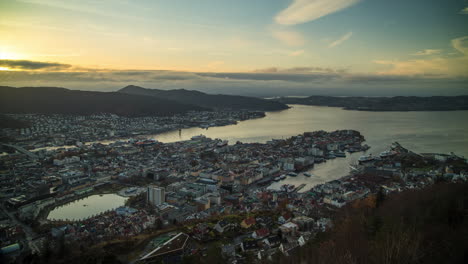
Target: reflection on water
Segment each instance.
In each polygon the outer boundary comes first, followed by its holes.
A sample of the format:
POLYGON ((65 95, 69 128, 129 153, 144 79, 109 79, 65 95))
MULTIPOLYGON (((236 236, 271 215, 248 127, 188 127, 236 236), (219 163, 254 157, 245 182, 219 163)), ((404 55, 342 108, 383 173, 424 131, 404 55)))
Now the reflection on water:
MULTIPOLYGON (((172 142, 182 140, 187 140, 196 135, 203 134, 208 137, 225 139, 233 143, 237 141, 246 142, 265 142, 273 138, 279 139, 297 135, 307 131, 325 130, 330 131, 341 129, 352 129, 360 131, 366 139, 366 143, 371 146, 370 153, 377 154, 387 149, 391 143, 397 141, 404 146, 416 152, 432 152, 447 153, 452 151, 460 155, 468 156, 468 124, 466 120, 468 111, 418 112, 381 112, 349 111, 333 107, 326 107, 293 105, 291 109, 278 112, 268 112, 264 118, 239 122, 239 124, 222 127, 214 127, 207 130, 198 128, 183 129, 180 133, 176 131, 150 136, 162 142, 172 142)), ((302 175, 295 177, 289 177, 285 180, 272 183, 271 188, 278 188, 284 184, 293 184, 297 186, 303 183, 308 185, 300 191, 307 191, 312 186, 345 176, 349 173, 349 165, 354 164, 362 153, 347 154, 347 158, 337 158, 315 166, 310 172, 315 175, 309 178, 302 175)))
POLYGON ((97 215, 106 211, 114 209, 124 205, 127 198, 125 198, 115 194, 104 194, 102 195, 93 195, 67 204, 56 208, 49 213, 47 219, 52 220, 80 220, 88 218, 94 215, 97 215))
POLYGON ((265 142, 273 138, 279 139, 297 135, 303 132, 320 130, 331 131, 341 129, 352 129, 360 131, 366 139, 368 144, 377 152, 383 150, 395 141, 417 152, 436 152, 447 153, 451 151, 468 157, 468 123, 466 119, 468 111, 416 112, 380 112, 350 111, 332 107, 292 105, 293 108, 277 112, 267 112, 266 117, 259 119, 242 121, 235 125, 220 127, 213 127, 208 129, 194 128, 184 129, 180 132, 176 131, 150 136, 162 142, 172 142, 182 140, 187 140, 196 135, 203 134, 208 137, 225 139, 233 143, 237 141, 246 142, 265 142))
POLYGON ((336 179, 340 178, 349 174, 350 168, 350 164, 355 164, 362 153, 346 153, 348 157, 344 158, 336 158, 319 164, 315 164, 314 168, 307 171, 313 176, 307 177, 300 173, 295 177, 288 176, 286 179, 278 182, 274 182, 267 188, 277 190, 283 185, 286 184, 292 184, 297 187, 301 184, 305 184, 307 185, 298 192, 305 192, 309 190, 315 185, 320 184, 336 179))

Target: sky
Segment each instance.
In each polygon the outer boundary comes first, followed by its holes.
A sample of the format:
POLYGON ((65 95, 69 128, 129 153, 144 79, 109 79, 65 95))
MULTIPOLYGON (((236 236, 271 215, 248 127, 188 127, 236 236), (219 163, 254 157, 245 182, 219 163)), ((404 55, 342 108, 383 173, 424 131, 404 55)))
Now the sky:
POLYGON ((324 94, 337 95, 445 95, 468 94, 468 0, 214 0, 0 0, 0 85, 21 86, 59 86, 73 89, 111 91, 133 83, 149 88, 170 89, 183 88, 215 93, 240 94, 263 96, 324 94))

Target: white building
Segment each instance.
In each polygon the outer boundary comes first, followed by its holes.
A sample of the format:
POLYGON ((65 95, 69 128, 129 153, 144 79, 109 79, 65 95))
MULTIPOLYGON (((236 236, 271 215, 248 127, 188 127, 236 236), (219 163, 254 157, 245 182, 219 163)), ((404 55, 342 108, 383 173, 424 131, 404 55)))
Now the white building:
POLYGON ((147 201, 151 204, 155 206, 157 206, 163 204, 165 201, 165 189, 162 187, 152 186, 148 186, 147 191, 147 201))

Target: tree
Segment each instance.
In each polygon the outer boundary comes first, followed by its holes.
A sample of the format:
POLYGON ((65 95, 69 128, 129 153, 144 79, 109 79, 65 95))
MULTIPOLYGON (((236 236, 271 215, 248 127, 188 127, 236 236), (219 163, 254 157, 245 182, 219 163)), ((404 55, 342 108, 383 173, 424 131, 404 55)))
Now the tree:
POLYGON ((222 254, 221 249, 217 244, 213 244, 208 248, 207 253, 207 255, 205 259, 206 262, 210 264, 221 264, 225 263, 225 261, 222 254))
POLYGON ((380 207, 384 201, 386 197, 385 191, 383 187, 381 186, 379 189, 379 190, 376 197, 376 208, 380 207))

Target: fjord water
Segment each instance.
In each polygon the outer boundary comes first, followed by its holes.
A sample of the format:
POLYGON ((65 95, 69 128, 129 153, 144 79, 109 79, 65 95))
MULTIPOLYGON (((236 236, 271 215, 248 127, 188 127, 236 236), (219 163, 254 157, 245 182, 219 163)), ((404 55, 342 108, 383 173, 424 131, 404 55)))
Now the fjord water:
POLYGON ((297 105, 291 105, 291 109, 275 112, 267 112, 264 118, 243 121, 235 125, 220 127, 213 127, 208 129, 192 128, 169 132, 151 136, 161 142, 171 142, 189 139, 193 136, 202 134, 208 137, 229 140, 231 144, 240 141, 245 143, 258 142, 263 143, 269 140, 285 138, 297 135, 307 131, 325 130, 330 131, 341 129, 351 129, 359 131, 364 135, 367 144, 371 146, 376 152, 383 150, 395 141, 416 152, 432 152, 447 153, 452 151, 458 154, 468 156, 468 111, 399 112, 386 112, 352 111, 334 107, 328 107, 297 105))
MULTIPOLYGON (((192 128, 150 136, 162 142, 171 142, 189 139, 193 136, 202 134, 208 137, 229 140, 231 144, 240 141, 246 143, 258 142, 263 143, 269 140, 285 138, 297 135, 307 131, 314 131, 319 130, 332 131, 340 129, 353 129, 359 131, 364 135, 366 142, 371 148, 368 152, 377 155, 388 148, 390 144, 396 141, 409 149, 418 153, 430 152, 445 153, 454 152, 459 155, 468 156, 468 111, 441 111, 419 112, 385 112, 351 111, 333 107, 327 107, 296 105, 291 105, 291 109, 275 112, 267 112, 264 118, 243 121, 235 125, 220 127, 213 127, 208 129, 192 128)), ((310 172, 315 175, 309 178, 302 175, 295 177, 289 177, 283 181, 273 183, 270 187, 275 189, 286 183, 297 185, 305 183, 306 187, 301 191, 306 191, 315 185, 345 176, 350 172, 349 164, 354 164, 362 153, 347 154, 347 158, 337 158, 315 166, 310 172)))

